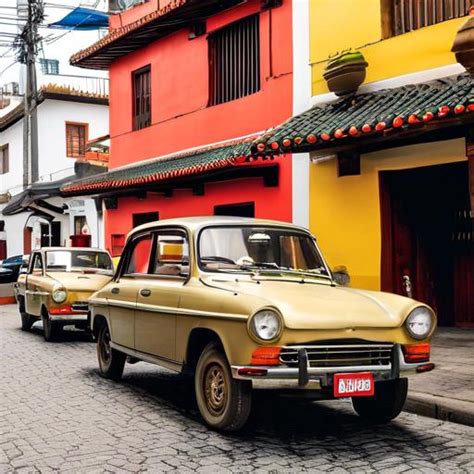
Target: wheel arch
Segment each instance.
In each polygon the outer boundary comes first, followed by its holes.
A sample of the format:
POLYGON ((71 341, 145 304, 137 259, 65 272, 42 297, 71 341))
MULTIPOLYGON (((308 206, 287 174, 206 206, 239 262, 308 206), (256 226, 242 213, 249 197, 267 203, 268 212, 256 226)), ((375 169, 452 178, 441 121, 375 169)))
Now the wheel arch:
MULTIPOLYGON (((98 314, 94 316, 92 326, 92 332, 95 338, 97 339, 100 330, 104 325, 110 325, 107 319, 104 315, 100 314, 98 314)), ((109 330, 110 330, 110 326, 109 326, 109 330)))
POLYGON ((188 340, 186 349, 184 365, 184 372, 194 372, 197 365, 198 360, 204 349, 208 344, 215 343, 223 352, 226 357, 226 351, 222 339, 217 332, 211 329, 203 327, 196 327, 191 330, 188 340))

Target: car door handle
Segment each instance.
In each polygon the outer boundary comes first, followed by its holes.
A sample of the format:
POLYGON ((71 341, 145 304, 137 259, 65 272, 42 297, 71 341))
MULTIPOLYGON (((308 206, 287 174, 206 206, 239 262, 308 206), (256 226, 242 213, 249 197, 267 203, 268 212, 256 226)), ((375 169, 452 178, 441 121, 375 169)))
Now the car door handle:
POLYGON ((115 287, 111 289, 111 293, 114 294, 118 294, 120 291, 121 290, 117 287, 115 287))
POLYGON ((151 295, 151 290, 149 289, 141 289, 140 291, 140 295, 144 297, 147 297, 151 295))

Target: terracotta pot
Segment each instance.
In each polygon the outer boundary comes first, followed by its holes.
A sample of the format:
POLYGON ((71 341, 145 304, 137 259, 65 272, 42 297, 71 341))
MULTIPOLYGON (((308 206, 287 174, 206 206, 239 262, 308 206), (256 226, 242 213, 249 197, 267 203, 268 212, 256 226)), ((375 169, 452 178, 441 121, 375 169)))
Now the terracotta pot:
POLYGON ((451 50, 455 55, 457 61, 470 73, 471 77, 474 77, 474 17, 471 10, 470 18, 461 26, 457 33, 451 50))
POLYGON ((335 67, 326 71, 323 76, 327 82, 329 90, 339 96, 342 96, 355 93, 359 87, 364 81, 366 77, 366 72, 367 62, 363 61, 356 62, 349 62, 335 67))

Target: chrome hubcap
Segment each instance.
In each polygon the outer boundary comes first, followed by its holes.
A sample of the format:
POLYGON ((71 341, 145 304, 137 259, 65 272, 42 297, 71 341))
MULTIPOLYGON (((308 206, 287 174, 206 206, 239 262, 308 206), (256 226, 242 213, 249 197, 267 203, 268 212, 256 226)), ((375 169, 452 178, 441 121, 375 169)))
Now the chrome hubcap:
POLYGON ((227 399, 227 387, 223 370, 219 365, 213 364, 207 369, 204 382, 206 402, 209 412, 215 416, 221 415, 225 408, 227 399))
POLYGON ((100 353, 102 361, 106 364, 110 363, 111 356, 110 337, 108 329, 106 327, 102 333, 102 335, 100 343, 100 353))

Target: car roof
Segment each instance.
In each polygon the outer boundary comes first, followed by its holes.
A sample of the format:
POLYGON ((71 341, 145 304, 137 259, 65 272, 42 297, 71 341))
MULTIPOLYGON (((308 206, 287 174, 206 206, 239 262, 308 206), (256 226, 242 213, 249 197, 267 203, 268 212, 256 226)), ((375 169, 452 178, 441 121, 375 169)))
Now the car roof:
POLYGON ((141 225, 133 229, 128 235, 131 235, 144 230, 166 226, 183 226, 194 232, 204 227, 210 226, 229 225, 249 225, 256 226, 260 225, 265 226, 276 226, 285 227, 302 230, 308 232, 308 229, 294 225, 295 224, 280 221, 263 219, 228 216, 200 216, 196 217, 186 217, 160 220, 141 225))

